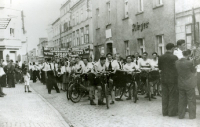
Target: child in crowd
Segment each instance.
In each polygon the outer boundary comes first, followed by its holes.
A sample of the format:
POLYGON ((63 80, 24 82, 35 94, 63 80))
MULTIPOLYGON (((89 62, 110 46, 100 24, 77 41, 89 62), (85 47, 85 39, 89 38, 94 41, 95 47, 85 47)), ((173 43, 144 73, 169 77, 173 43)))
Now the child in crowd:
POLYGON ((30 74, 29 74, 27 69, 26 69, 23 76, 25 85, 25 92, 27 92, 26 89, 27 87, 28 91, 29 92, 33 92, 29 90, 29 86, 30 78, 30 74))

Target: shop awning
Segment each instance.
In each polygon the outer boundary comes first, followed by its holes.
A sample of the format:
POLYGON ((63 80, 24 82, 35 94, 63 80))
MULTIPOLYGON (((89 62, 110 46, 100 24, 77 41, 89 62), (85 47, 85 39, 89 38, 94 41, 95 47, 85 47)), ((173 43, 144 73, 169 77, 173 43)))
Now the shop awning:
POLYGON ((0 18, 0 29, 6 29, 9 24, 11 20, 11 18, 0 18))

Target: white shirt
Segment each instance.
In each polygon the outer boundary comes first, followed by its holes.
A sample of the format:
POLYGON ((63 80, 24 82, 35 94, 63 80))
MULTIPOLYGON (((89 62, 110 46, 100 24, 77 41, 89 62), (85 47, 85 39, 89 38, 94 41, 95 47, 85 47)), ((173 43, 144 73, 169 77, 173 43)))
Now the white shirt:
POLYGON ((137 57, 139 58, 135 58, 133 62, 136 64, 137 68, 139 68, 139 62, 143 59, 141 58, 137 57))
POLYGON ((30 74, 28 72, 25 76, 24 74, 23 77, 25 82, 29 82, 30 78, 30 74))
POLYGON ((79 73, 81 73, 82 72, 84 67, 85 67, 85 63, 84 65, 83 61, 78 61, 80 62, 76 64, 75 67, 75 71, 79 73))
POLYGON ((29 70, 33 70, 33 65, 29 65, 29 70))
POLYGON ((32 71, 38 70, 37 66, 35 65, 32 66, 32 71))
POLYGON ((151 67, 151 60, 149 59, 143 60, 145 59, 141 59, 139 62, 139 68, 147 68, 151 67))
POLYGON ((44 67, 43 71, 51 71, 52 70, 49 63, 44 63, 44 67))
POLYGON ((135 71, 133 70, 137 69, 137 65, 133 62, 129 63, 126 63, 123 68, 123 70, 128 71, 135 71))
MULTIPOLYGON (((119 67, 119 65, 117 61, 115 60, 111 60, 112 71, 113 70, 120 68, 119 67)), ((105 64, 107 69, 108 69, 110 62, 108 61, 107 60, 105 64)))
POLYGON ((153 70, 158 70, 158 59, 156 59, 156 62, 153 58, 151 61, 151 66, 153 70))
POLYGON ((121 70, 122 68, 123 70, 123 65, 121 61, 114 60, 118 65, 118 66, 115 67, 119 70, 121 65, 121 70), (119 65, 119 64, 120 64, 120 65, 119 65))
POLYGON ((176 51, 175 49, 173 54, 177 56, 179 60, 180 59, 183 58, 182 50, 180 50, 179 47, 176 51))
POLYGON ((95 63, 94 67, 95 65, 95 70, 98 72, 105 72, 105 68, 106 68, 105 64, 102 66, 100 62, 100 61, 96 63, 95 63))
POLYGON ((66 67, 65 66, 61 66, 61 74, 64 74, 66 71, 66 67))
POLYGON ((89 62, 88 62, 86 66, 85 64, 85 67, 83 69, 83 73, 86 73, 90 71, 91 69, 91 72, 95 72, 93 71, 94 67, 93 69, 93 64, 89 62))
POLYGON ((200 64, 196 66, 197 70, 197 72, 200 72, 200 64))
POLYGON ((0 77, 4 75, 5 73, 3 68, 1 66, 0 68, 0 77))

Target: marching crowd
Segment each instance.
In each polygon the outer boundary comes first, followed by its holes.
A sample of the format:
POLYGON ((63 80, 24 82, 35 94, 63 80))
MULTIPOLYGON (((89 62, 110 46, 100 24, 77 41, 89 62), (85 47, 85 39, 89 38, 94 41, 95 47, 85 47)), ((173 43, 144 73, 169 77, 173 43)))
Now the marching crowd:
MULTIPOLYGON (((185 41, 180 39, 177 43, 177 47, 171 43, 166 44, 166 53, 160 57, 156 52, 149 54, 146 52, 144 52, 141 57, 137 51, 134 55, 126 56, 126 59, 121 58, 120 54, 115 54, 114 57, 111 53, 105 54, 107 56, 101 55, 99 61, 93 62, 90 58, 77 56, 74 58, 70 56, 68 58, 62 59, 58 61, 54 59, 47 58, 44 62, 40 63, 29 63, 29 65, 24 62, 21 68, 17 62, 14 64, 12 60, 6 65, 1 61, 0 73, 1 79, 0 77, 1 86, 0 93, 0 97, 5 95, 2 89, 7 84, 9 88, 11 87, 15 87, 15 83, 24 82, 25 86, 25 93, 27 88, 30 93, 29 86, 29 80, 33 80, 34 84, 38 79, 42 83, 47 86, 48 92, 50 95, 52 89, 55 89, 58 94, 61 90, 66 91, 68 87, 68 84, 72 75, 79 74, 86 74, 85 78, 86 85, 89 90, 89 97, 91 105, 96 105, 93 100, 95 91, 96 88, 98 91, 98 105, 105 105, 105 104, 101 95, 102 92, 101 81, 102 80, 100 75, 109 71, 111 72, 109 76, 109 80, 111 95, 111 100, 110 104, 115 104, 115 95, 114 91, 115 85, 113 81, 114 76, 118 70, 124 71, 131 75, 132 72, 155 71, 157 75, 161 75, 160 78, 154 78, 150 80, 150 90, 148 91, 145 84, 140 83, 139 81, 146 80, 145 77, 141 77, 138 81, 138 89, 142 95, 146 94, 145 98, 149 98, 150 94, 152 99, 156 99, 155 95, 161 95, 158 91, 162 89, 162 110, 163 116, 174 116, 178 115, 180 119, 184 118, 188 106, 189 114, 190 118, 192 119, 196 118, 196 101, 195 88, 197 84, 199 90, 200 81, 195 78, 200 77, 200 66, 198 62, 199 57, 197 57, 194 65, 194 59, 192 59, 193 52, 189 50, 185 50, 185 41), (161 84, 156 82, 161 79, 161 84), (91 81, 88 84, 87 81, 91 81)), ((130 89, 129 96, 125 99, 131 100, 133 96, 130 89)), ((196 54, 200 54, 199 46, 197 46, 196 54)), ((129 84, 125 84, 128 86, 129 84)))

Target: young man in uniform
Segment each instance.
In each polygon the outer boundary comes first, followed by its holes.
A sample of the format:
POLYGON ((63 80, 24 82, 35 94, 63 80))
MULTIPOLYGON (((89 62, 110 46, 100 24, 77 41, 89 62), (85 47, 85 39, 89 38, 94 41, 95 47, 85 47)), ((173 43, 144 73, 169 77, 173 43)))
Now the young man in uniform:
POLYGON ((106 57, 102 57, 104 56, 100 57, 100 61, 95 64, 94 66, 95 76, 96 74, 95 83, 94 83, 96 87, 97 85, 98 95, 98 105, 105 105, 104 101, 103 103, 102 92, 102 88, 103 90, 102 86, 103 88, 102 83, 101 85, 103 79, 102 78, 102 74, 106 73, 105 72, 106 66, 105 67, 106 57))
POLYGON ((57 93, 61 93, 60 92, 57 85, 55 81, 56 80, 55 75, 53 70, 55 69, 52 67, 53 63, 51 63, 51 59, 49 58, 47 63, 46 63, 44 68, 46 81, 47 86, 48 90, 48 93, 51 94, 51 91, 53 87, 56 89, 57 93))
POLYGON ((114 92, 115 87, 113 85, 113 79, 114 75, 116 72, 117 68, 119 68, 119 65, 115 59, 114 61, 111 53, 109 53, 106 55, 107 59, 107 60, 105 64, 106 66, 106 71, 110 71, 111 73, 109 78, 109 82, 111 94, 111 98, 112 100, 110 104, 114 104, 115 93, 114 92))

